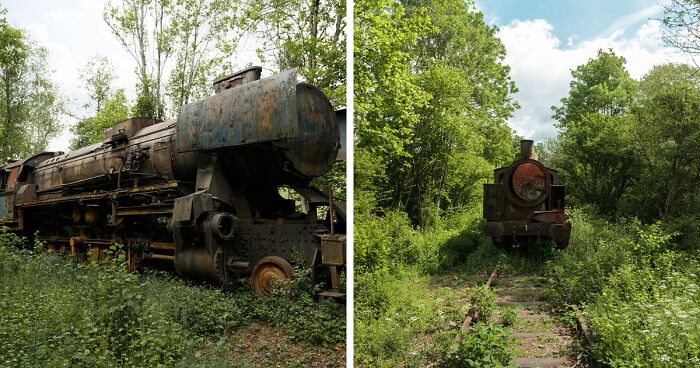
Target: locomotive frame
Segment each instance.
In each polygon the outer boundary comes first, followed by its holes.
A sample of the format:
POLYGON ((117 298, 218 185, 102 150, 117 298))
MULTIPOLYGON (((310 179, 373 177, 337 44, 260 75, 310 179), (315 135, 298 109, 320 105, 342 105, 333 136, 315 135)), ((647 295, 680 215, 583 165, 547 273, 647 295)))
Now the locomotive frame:
POLYGON ((49 249, 77 257, 99 260, 114 243, 121 243, 130 269, 157 268, 173 269, 187 279, 210 281, 233 289, 239 279, 249 276, 254 293, 270 292, 276 278, 291 278, 294 264, 310 267, 315 282, 324 282, 327 288, 321 295, 332 297, 345 297, 340 288, 340 275, 345 267, 345 204, 310 186, 310 181, 326 172, 335 161, 340 145, 339 119, 325 96, 313 86, 296 82, 296 69, 260 80, 261 67, 253 67, 214 81, 215 95, 181 107, 177 118, 165 122, 143 118, 133 118, 118 123, 105 131, 104 141, 72 152, 44 152, 0 167, 0 224, 13 231, 44 242, 49 249), (301 202, 280 196, 282 187, 297 191, 301 202))

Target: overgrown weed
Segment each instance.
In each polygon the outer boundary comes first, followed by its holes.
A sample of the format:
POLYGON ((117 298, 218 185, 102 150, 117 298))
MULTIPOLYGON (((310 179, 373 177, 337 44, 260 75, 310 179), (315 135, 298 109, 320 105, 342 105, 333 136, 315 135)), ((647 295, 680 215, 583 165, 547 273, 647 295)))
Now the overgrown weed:
POLYGON ((0 233, 0 307, 0 366, 73 366, 80 367, 209 366, 211 362, 202 363, 199 352, 202 348, 226 361, 228 335, 256 320, 278 328, 295 341, 309 345, 310 349, 345 341, 345 305, 333 302, 314 302, 308 276, 298 269, 294 279, 272 295, 256 298, 246 288, 234 294, 227 294, 216 288, 192 284, 169 274, 154 272, 141 276, 128 272, 120 259, 118 246, 110 250, 113 260, 101 262, 81 262, 48 252, 42 253, 15 247, 24 245, 26 241, 10 233, 0 233))

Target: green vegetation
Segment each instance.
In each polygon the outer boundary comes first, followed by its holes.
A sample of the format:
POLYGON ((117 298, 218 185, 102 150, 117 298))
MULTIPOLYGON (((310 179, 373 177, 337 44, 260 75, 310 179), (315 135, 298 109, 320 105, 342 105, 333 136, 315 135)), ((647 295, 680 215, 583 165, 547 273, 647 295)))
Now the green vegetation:
POLYGON ((508 346, 508 332, 497 325, 489 325, 482 323, 477 323, 464 332, 458 331, 453 331, 449 336, 459 336, 462 338, 458 341, 453 341, 449 342, 449 346, 443 354, 442 363, 445 367, 467 368, 490 367, 508 367, 511 359, 511 352, 508 346))
POLYGON ((551 287, 549 297, 564 309, 567 304, 582 305, 595 337, 591 353, 596 360, 615 367, 645 366, 660 367, 700 366, 700 335, 697 330, 700 325, 700 296, 698 272, 700 265, 697 255, 678 250, 678 244, 673 242, 674 234, 663 229, 659 223, 645 225, 636 220, 629 220, 613 223, 592 216, 589 212, 578 210, 571 213, 573 228, 571 244, 547 265, 551 287))
MULTIPOLYGON (((255 356, 255 351, 242 351, 238 336, 252 333, 250 327, 262 324, 269 330, 282 332, 284 336, 271 340, 265 349, 271 353, 283 347, 277 344, 298 345, 305 347, 299 355, 295 353, 284 363, 306 366, 319 358, 313 354, 337 354, 335 346, 345 341, 345 307, 337 302, 313 302, 309 278, 301 272, 291 283, 271 295, 257 298, 246 289, 229 296, 218 289, 193 285, 167 274, 157 273, 147 274, 143 277, 126 271, 119 261, 110 264, 82 263, 51 254, 16 249, 22 240, 11 234, 1 234, 0 239, 0 302, 3 312, 0 316, 0 366, 143 367, 148 366, 277 366, 282 363, 273 356, 255 356)), ((255 332, 261 342, 271 332, 255 332)))
POLYGON ((516 323, 517 319, 517 313, 515 309, 513 308, 503 308, 502 321, 503 325, 507 327, 512 326, 516 323))
MULTIPOLYGON (((477 344, 453 346, 455 336, 470 308, 471 303, 475 304, 481 316, 490 316, 494 310, 494 296, 491 291, 474 287, 485 283, 490 271, 497 265, 503 274, 529 272, 543 268, 539 257, 524 257, 517 253, 510 254, 494 246, 482 233, 483 222, 479 218, 481 213, 460 212, 444 218, 442 230, 435 227, 421 231, 412 229, 405 218, 398 220, 392 216, 378 217, 368 233, 361 233, 368 228, 356 226, 356 243, 360 237, 375 234, 372 245, 390 254, 401 255, 400 262, 390 259, 375 265, 372 272, 355 273, 355 350, 356 364, 369 367, 420 366, 431 364, 451 364, 468 357, 476 362, 485 362, 465 351, 480 351, 495 344, 506 345, 501 329, 488 318, 478 330, 468 330, 463 344, 477 344), (493 340, 479 343, 485 333, 493 340), (383 225, 386 233, 379 232, 383 225)), ((500 355, 489 352, 482 359, 490 359, 500 355)))
POLYGON ((476 312, 476 317, 475 322, 487 323, 491 318, 496 307, 495 303, 497 298, 496 294, 483 285, 478 285, 475 289, 470 299, 472 307, 476 312))
MULTIPOLYGON (((453 339, 470 302, 489 315, 489 295, 473 286, 484 284, 486 273, 498 264, 500 274, 547 273, 549 282, 547 297, 565 314, 570 303, 583 309, 593 333, 592 357, 610 366, 700 366, 700 299, 698 277, 700 257, 700 69, 678 64, 657 65, 637 81, 625 69, 626 60, 611 51, 600 50, 595 57, 573 70, 570 91, 553 110, 559 129, 558 136, 536 146, 543 163, 557 170, 566 187, 568 211, 573 227, 571 244, 562 252, 545 243, 519 252, 503 252, 483 236, 481 214, 482 184, 489 180, 493 169, 510 163, 518 137, 504 124, 518 104, 510 98, 516 89, 503 62, 505 52, 493 28, 483 23, 483 16, 467 3, 445 0, 403 2, 388 0, 356 1, 355 54, 356 147, 355 152, 355 309, 356 363, 362 366, 408 366, 480 364, 490 366, 508 363, 507 357, 481 355, 481 349, 495 351, 505 344, 498 326, 485 322, 466 333, 460 345, 453 339), (465 275, 481 274, 481 278, 465 279, 465 275)), ((697 24, 697 1, 673 0, 666 11, 666 27, 676 27, 675 37, 686 37, 686 51, 693 53, 699 38, 687 30, 697 24)), ((502 325, 518 324, 514 311, 501 310, 502 325)))
POLYGON ((0 163, 4 163, 11 159, 19 159, 42 150, 51 138, 55 137, 61 130, 59 119, 66 112, 63 99, 56 86, 51 80, 52 73, 47 63, 47 50, 39 46, 27 35, 26 31, 11 26, 6 19, 6 10, 0 6, 0 86, 0 157, 0 163))
MULTIPOLYGON (((557 253, 547 267, 552 287, 548 296, 564 310, 569 303, 582 306, 593 333, 592 357, 607 365, 617 367, 641 366, 662 367, 700 366, 700 353, 698 273, 700 262, 700 197, 698 172, 700 141, 700 80, 698 67, 682 64, 657 65, 638 81, 631 78, 625 67, 625 59, 602 49, 596 57, 572 71, 571 90, 560 106, 553 107, 560 130, 559 136, 543 145, 548 164, 558 168, 570 195, 568 203, 580 208, 569 212, 573 228, 571 243, 566 250, 557 253)), ((674 0, 665 6, 663 37, 667 44, 695 56, 698 37, 687 31, 697 24, 698 4, 692 1, 674 0)))

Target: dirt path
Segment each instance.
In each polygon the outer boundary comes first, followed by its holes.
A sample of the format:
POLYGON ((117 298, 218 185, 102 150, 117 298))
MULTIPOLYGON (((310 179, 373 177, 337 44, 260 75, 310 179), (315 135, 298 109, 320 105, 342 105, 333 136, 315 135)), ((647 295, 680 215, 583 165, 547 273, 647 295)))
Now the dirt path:
POLYGON ((496 277, 492 284, 492 289, 498 297, 497 310, 494 316, 497 322, 511 322, 511 335, 513 347, 515 352, 512 364, 518 367, 581 367, 581 362, 577 361, 574 345, 574 338, 568 328, 559 322, 552 310, 551 306, 544 300, 543 291, 546 286, 544 277, 528 275, 526 276, 510 276, 496 277))

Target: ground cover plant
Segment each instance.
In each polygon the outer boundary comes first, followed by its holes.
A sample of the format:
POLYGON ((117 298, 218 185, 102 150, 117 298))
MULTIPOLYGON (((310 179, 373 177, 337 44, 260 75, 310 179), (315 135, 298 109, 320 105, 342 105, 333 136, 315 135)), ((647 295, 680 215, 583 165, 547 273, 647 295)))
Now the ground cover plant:
POLYGON ((267 366, 287 365, 310 366, 314 364, 342 365, 345 335, 345 306, 335 302, 317 302, 312 299, 311 286, 303 274, 271 295, 260 298, 254 296, 247 290, 228 295, 217 289, 188 283, 169 274, 153 273, 142 275, 127 272, 117 261, 107 264, 78 262, 58 255, 15 248, 24 242, 13 234, 5 233, 0 236, 0 318, 0 366, 126 367, 267 366), (251 333, 267 351, 277 351, 274 356, 265 356, 242 349, 238 336, 251 333), (279 352, 280 344, 286 346, 289 353, 279 352), (323 354, 336 357, 323 363, 323 354))
POLYGON ((453 213, 443 218, 439 226, 421 229, 415 229, 399 216, 378 217, 371 221, 357 223, 355 227, 356 249, 361 244, 370 244, 372 248, 387 249, 387 254, 419 254, 415 257, 375 258, 371 262, 363 263, 363 258, 356 258, 356 267, 370 271, 355 276, 355 349, 356 365, 372 367, 415 366, 476 366, 488 361, 503 361, 506 366, 511 352, 477 354, 478 351, 490 351, 489 346, 505 346, 507 334, 504 329, 489 318, 494 309, 494 294, 482 287, 492 269, 498 264, 499 274, 532 273, 543 269, 542 257, 536 256, 547 252, 533 252, 533 256, 525 256, 523 251, 506 251, 495 246, 482 233, 483 222, 480 212, 470 209, 453 213), (473 303, 480 311, 479 327, 465 331, 464 343, 454 346, 455 335, 473 303), (490 339, 477 344, 485 335, 490 339), (381 228, 388 229, 384 233, 378 232, 381 228), (359 243, 357 239, 364 239, 365 243, 359 243))
POLYGON ((549 297, 563 309, 569 304, 581 305, 593 333, 594 341, 591 352, 595 360, 614 367, 677 367, 700 366, 700 283, 697 253, 678 250, 674 238, 677 234, 664 229, 660 224, 643 225, 638 220, 624 220, 618 223, 609 223, 584 210, 575 210, 570 213, 573 226, 572 240, 568 248, 558 254, 548 265, 550 284, 549 297))

